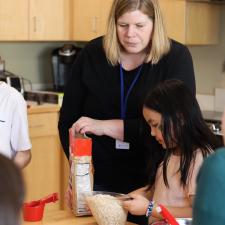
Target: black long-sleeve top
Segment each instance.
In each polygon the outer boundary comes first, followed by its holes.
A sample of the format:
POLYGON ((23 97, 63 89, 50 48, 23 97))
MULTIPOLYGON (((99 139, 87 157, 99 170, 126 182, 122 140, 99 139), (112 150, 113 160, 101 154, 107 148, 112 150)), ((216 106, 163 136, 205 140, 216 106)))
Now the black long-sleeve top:
MULTIPOLYGON (((191 56, 187 48, 183 45, 172 40, 171 51, 166 55, 155 65, 148 63, 144 63, 142 67, 140 76, 133 88, 129 96, 127 104, 126 117, 124 120, 124 140, 130 143, 130 150, 115 149, 115 140, 107 136, 101 136, 91 135, 93 142, 93 162, 95 170, 94 179, 95 183, 99 184, 112 185, 118 184, 120 188, 112 191, 128 192, 145 184, 146 180, 146 165, 147 149, 145 145, 143 132, 150 134, 150 128, 146 131, 143 120, 142 111, 143 101, 148 91, 161 82, 167 79, 179 79, 185 82, 185 83, 195 95, 195 82, 193 65, 191 56)), ((69 153, 69 145, 68 130, 76 120, 82 116, 86 116, 95 119, 105 120, 112 119, 121 119, 120 94, 120 70, 119 66, 113 66, 108 63, 103 49, 102 40, 102 36, 88 43, 85 47, 79 54, 74 63, 72 68, 72 72, 66 86, 62 106, 60 112, 59 124, 58 126, 62 145, 67 156, 69 153)), ((125 95, 139 68, 129 71, 124 70, 125 95)))

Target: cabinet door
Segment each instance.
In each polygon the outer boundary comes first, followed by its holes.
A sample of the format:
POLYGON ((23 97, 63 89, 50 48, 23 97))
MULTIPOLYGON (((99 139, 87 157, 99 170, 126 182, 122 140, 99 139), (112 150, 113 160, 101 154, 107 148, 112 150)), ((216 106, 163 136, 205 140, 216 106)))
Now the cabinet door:
POLYGON ((72 25, 71 27, 73 35, 73 39, 75 40, 84 41, 88 41, 98 36, 99 31, 100 27, 101 4, 101 0, 74 0, 72 3, 72 12, 73 10, 72 19, 72 25))
POLYGON ((26 201, 37 200, 57 191, 60 197, 60 201, 46 205, 46 210, 60 209, 62 204, 62 199, 64 198, 64 194, 62 193, 61 184, 61 146, 59 140, 57 129, 57 124, 58 116, 57 111, 53 113, 44 113, 32 114, 28 115, 29 125, 29 130, 31 138, 32 146, 32 159, 30 163, 23 171, 26 188, 26 201))
POLYGON ((110 10, 111 6, 113 2, 113 0, 103 0, 101 3, 101 10, 100 23, 99 36, 102 35, 104 35, 106 30, 106 26, 110 10))
POLYGON ((70 11, 70 4, 69 6, 70 1, 68 0, 30 0, 30 15, 29 13, 30 22, 29 39, 32 40, 69 40, 69 33, 70 11))
POLYGON ((201 45, 214 44, 218 43, 219 28, 220 10, 220 5, 212 4, 204 2, 189 2, 185 0, 159 0, 160 7, 161 7, 164 19, 167 29, 169 37, 170 37, 184 44, 197 45, 201 45))
POLYGON ((193 2, 189 2, 187 5, 187 10, 186 10, 188 21, 187 19, 186 30, 186 43, 189 44, 200 44, 204 45, 211 44, 217 44, 219 40, 219 35, 220 13, 220 9, 221 11, 220 5, 216 4, 201 3, 193 2))
POLYGON ((159 0, 159 3, 162 11, 163 17, 166 27, 169 37, 178 41, 182 43, 185 43, 186 39, 185 34, 186 27, 186 23, 185 14, 186 16, 185 7, 186 3, 185 1, 175 0, 159 0))
POLYGON ((18 2, 14 0, 10 0, 4 1, 6 0, 0 0, 0 40, 8 40, 12 41, 21 40, 28 40, 28 5, 29 7, 28 1, 30 0, 19 0, 18 2))
POLYGON ((109 11, 113 0, 74 0, 72 3, 72 12, 73 10, 71 28, 73 33, 72 38, 73 40, 84 41, 88 41, 99 36, 104 35, 105 31, 105 27, 108 16, 109 11))

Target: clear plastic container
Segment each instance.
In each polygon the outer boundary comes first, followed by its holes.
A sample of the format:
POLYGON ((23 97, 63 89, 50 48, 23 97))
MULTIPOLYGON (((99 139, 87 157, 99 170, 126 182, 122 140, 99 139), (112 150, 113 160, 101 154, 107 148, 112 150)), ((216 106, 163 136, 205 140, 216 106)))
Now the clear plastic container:
POLYGON ((176 220, 179 224, 180 225, 191 225, 192 221, 192 218, 176 218, 176 220))
POLYGON ((92 191, 94 192, 89 192, 84 194, 89 208, 90 208, 91 212, 95 219, 98 224, 99 225, 125 225, 127 218, 127 211, 123 209, 122 204, 121 206, 121 201, 131 199, 128 195, 112 192, 92 191))

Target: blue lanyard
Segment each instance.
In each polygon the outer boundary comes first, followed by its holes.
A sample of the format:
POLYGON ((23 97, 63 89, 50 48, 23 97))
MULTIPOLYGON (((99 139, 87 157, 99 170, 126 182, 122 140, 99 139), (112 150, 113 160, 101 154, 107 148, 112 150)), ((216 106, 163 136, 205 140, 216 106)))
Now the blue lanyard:
POLYGON ((124 99, 124 77, 122 65, 120 63, 120 74, 121 90, 121 119, 125 119, 126 115, 126 111, 128 98, 131 92, 131 91, 133 88, 140 75, 141 70, 142 68, 142 64, 140 67, 136 75, 129 88, 125 97, 124 99))

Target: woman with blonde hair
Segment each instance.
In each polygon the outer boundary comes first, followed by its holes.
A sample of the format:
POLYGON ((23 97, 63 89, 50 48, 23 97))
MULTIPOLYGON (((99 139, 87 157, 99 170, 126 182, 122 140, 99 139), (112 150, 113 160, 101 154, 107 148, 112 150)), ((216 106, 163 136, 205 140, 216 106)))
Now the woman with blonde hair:
POLYGON ((195 94, 195 80, 192 59, 187 47, 171 39, 167 35, 159 5, 158 0, 114 0, 109 15, 106 34, 89 42, 78 55, 71 70, 71 74, 66 86, 62 106, 60 111, 59 128, 60 137, 65 153, 69 156, 68 130, 71 126, 74 131, 89 134, 93 141, 94 189, 108 191, 127 193, 146 184, 147 180, 146 165, 149 148, 156 153, 159 147, 149 135, 148 127, 143 118, 142 113, 143 101, 148 91, 163 81, 171 78, 181 80, 186 84, 193 94, 195 94), (144 142, 150 139, 150 144, 144 142))
POLYGON ((170 48, 170 41, 167 35, 166 30, 163 19, 161 13, 158 1, 156 0, 148 1, 150 0, 140 1, 122 1, 118 0, 114 2, 108 20, 108 24, 106 34, 104 37, 104 48, 106 56, 112 65, 116 65, 120 62, 121 52, 121 44, 118 40, 117 33, 117 20, 120 16, 129 11, 133 11, 139 9, 143 13, 153 20, 153 31, 151 35, 151 44, 149 41, 149 45, 144 54, 145 58, 144 62, 148 63, 157 64, 162 56, 169 52, 170 48))

